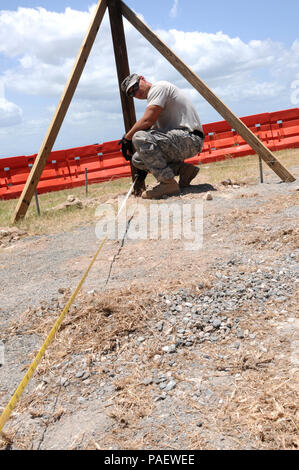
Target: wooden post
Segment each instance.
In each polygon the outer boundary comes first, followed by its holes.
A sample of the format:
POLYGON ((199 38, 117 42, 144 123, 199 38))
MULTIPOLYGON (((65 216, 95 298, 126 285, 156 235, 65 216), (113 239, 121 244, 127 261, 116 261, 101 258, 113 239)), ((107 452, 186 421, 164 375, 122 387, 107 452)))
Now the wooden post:
POLYGON ((263 171, 262 160, 260 156, 258 156, 259 162, 260 179, 260 182, 263 183, 264 183, 263 175, 263 171))
POLYGON ((120 0, 107 0, 113 42, 116 66, 117 70, 119 89, 123 114, 125 131, 127 132, 132 128, 136 121, 136 116, 134 103, 132 98, 127 97, 121 90, 121 83, 130 73, 127 51, 126 43, 120 4, 120 0))
POLYGON ((53 118, 31 171, 19 200, 12 218, 12 224, 21 218, 25 216, 46 163, 49 155, 52 149, 74 94, 88 58, 90 52, 96 37, 106 10, 107 4, 107 0, 99 0, 93 19, 83 42, 72 71, 61 98, 53 118))
MULTIPOLYGON (((128 97, 121 91, 121 83, 130 73, 127 51, 123 22, 123 18, 121 12, 121 7, 120 0, 107 0, 109 13, 111 30, 113 42, 114 52, 117 71, 120 96, 123 114, 124 124, 126 133, 132 128, 136 121, 136 116, 133 98, 128 97)), ((135 174, 135 169, 131 162, 132 181, 134 180, 135 174)))
POLYGON ((87 198, 88 195, 88 171, 86 167, 85 169, 85 192, 87 198))
POLYGON ((216 110, 242 137, 252 148, 284 182, 291 182, 295 181, 294 176, 278 161, 274 155, 250 130, 212 91, 192 70, 188 68, 186 64, 168 48, 148 26, 138 18, 136 14, 121 1, 121 10, 124 17, 152 44, 190 83, 216 110))

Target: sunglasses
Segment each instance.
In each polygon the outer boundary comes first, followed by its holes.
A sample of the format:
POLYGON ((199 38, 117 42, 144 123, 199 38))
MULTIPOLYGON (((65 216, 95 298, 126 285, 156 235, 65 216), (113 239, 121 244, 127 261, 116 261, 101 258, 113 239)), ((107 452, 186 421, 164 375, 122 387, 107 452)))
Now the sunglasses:
POLYGON ((135 94, 139 88, 139 81, 137 82, 131 87, 130 91, 128 91, 127 95, 130 97, 134 97, 135 94))

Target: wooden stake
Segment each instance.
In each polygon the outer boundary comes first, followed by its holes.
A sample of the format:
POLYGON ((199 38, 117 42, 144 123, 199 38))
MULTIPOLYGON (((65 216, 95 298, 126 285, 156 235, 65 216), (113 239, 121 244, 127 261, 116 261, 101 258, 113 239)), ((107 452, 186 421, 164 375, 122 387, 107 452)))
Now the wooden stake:
POLYGON ((127 132, 132 128, 136 121, 136 116, 133 98, 129 98, 121 91, 121 83, 130 73, 127 51, 123 22, 120 6, 120 0, 107 0, 113 42, 116 66, 117 70, 119 89, 123 113, 125 131, 127 132))
POLYGON ((260 182, 263 183, 264 183, 263 175, 263 171, 262 160, 260 156, 258 156, 259 160, 259 164, 260 178, 260 182))
MULTIPOLYGON (((136 116, 133 98, 126 97, 126 96, 121 89, 121 83, 130 73, 125 36, 123 24, 123 18, 121 12, 120 0, 107 0, 114 50, 115 59, 117 71, 120 96, 123 114, 124 124, 126 133, 132 128, 136 121, 136 116)), ((131 169, 132 179, 134 182, 135 174, 135 167, 131 164, 131 169)))
POLYGON ((46 163, 49 155, 52 149, 74 94, 88 58, 90 52, 96 37, 106 10, 107 4, 107 0, 99 0, 94 16, 88 31, 84 39, 72 71, 53 118, 36 159, 19 200, 11 221, 13 223, 25 216, 46 163))
POLYGON ((121 1, 121 10, 124 17, 152 44, 190 83, 216 110, 242 137, 252 148, 284 182, 291 182, 295 181, 294 176, 278 161, 274 155, 250 130, 210 89, 180 58, 173 53, 145 23, 143 23, 129 7, 121 1))
POLYGON ((40 208, 39 203, 37 190, 35 190, 35 198, 37 213, 39 217, 41 214, 40 212, 40 208))
POLYGON ((85 169, 85 192, 87 198, 88 195, 88 171, 86 167, 85 169))

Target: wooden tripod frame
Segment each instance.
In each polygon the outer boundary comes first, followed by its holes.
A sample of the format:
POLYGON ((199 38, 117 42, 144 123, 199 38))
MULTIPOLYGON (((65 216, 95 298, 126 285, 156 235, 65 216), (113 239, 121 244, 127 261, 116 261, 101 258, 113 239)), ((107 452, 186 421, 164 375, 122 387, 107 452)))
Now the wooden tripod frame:
MULTIPOLYGON (((250 130, 211 90, 182 60, 171 51, 145 23, 141 21, 129 7, 120 0, 99 0, 93 19, 84 40, 50 125, 18 202, 12 218, 12 224, 25 216, 46 163, 54 144, 76 89, 99 29, 107 7, 108 6, 119 85, 119 89, 123 79, 130 74, 123 23, 123 16, 161 53, 239 134, 252 148, 284 182, 294 182, 295 178, 276 158, 273 154, 250 130)), ((121 102, 126 133, 136 122, 136 117, 133 99, 125 97, 120 88, 121 102)), ((132 175, 134 178, 134 168, 132 168, 132 175)))

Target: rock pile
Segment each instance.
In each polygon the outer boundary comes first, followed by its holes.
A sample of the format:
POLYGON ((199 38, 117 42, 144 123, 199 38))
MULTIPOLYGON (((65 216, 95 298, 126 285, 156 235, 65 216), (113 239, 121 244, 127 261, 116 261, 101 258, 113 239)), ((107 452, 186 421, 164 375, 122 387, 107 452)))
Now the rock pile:
POLYGON ((19 239, 27 234, 26 232, 16 227, 2 227, 4 228, 0 228, 0 247, 2 246, 6 246, 11 242, 19 240, 19 239))
MULTIPOLYGON (((254 272, 238 272, 232 269, 223 273, 217 270, 213 287, 206 290, 202 284, 198 284, 198 292, 194 293, 187 289, 180 289, 172 294, 159 293, 161 308, 164 313, 164 320, 174 326, 176 341, 162 345, 162 351, 170 354, 175 352, 178 347, 189 347, 197 343, 208 341, 215 342, 230 334, 240 339, 251 335, 248 330, 243 331, 239 326, 241 317, 252 312, 263 315, 266 303, 272 302, 276 307, 283 306, 292 295, 295 287, 297 274, 295 267, 282 269, 278 268, 265 271, 258 269, 254 272)), ((160 321, 155 327, 160 331, 162 326, 160 321)), ((169 335, 169 341, 174 337, 169 335)))
POLYGON ((95 207, 99 205, 100 203, 100 199, 98 198, 87 198, 82 200, 77 197, 73 195, 69 195, 67 198, 66 202, 60 204, 49 209, 46 210, 49 211, 58 211, 68 209, 72 207, 75 207, 81 209, 85 207, 95 207))

